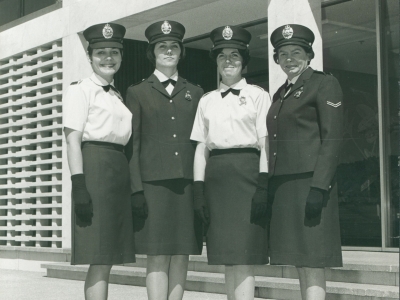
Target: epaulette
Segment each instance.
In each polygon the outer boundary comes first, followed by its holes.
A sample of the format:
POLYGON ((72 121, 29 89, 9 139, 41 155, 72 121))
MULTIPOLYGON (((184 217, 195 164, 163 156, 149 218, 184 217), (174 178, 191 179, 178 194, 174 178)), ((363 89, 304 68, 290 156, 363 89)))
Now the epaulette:
POLYGON ((192 82, 184 78, 183 79, 185 80, 189 83, 198 87, 200 88, 202 87, 198 84, 192 82))
POLYGON ((132 84, 128 87, 132 87, 137 85, 141 83, 147 79, 148 78, 144 78, 140 81, 132 84))
POLYGON ((203 94, 201 98, 205 97, 206 96, 212 92, 214 91, 209 91, 211 92, 208 92, 204 94, 203 94))
POLYGON ((82 81, 83 80, 80 80, 72 82, 71 83, 70 85, 76 85, 81 83, 82 81))
POLYGON ((258 88, 262 90, 263 91, 265 91, 263 88, 257 85, 252 84, 250 85, 258 88))
POLYGON ((333 74, 329 73, 317 70, 314 70, 315 73, 326 75, 331 75, 333 74))

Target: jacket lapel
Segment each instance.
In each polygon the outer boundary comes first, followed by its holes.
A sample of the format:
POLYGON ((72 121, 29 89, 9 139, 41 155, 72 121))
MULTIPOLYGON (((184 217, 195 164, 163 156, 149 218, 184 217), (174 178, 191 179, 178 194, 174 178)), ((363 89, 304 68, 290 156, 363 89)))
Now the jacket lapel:
POLYGON ((178 80, 177 81, 170 97, 173 97, 179 93, 182 89, 186 88, 186 80, 178 76, 178 80))
POLYGON ((164 87, 159 80, 154 74, 151 74, 147 80, 150 84, 151 83, 153 88, 167 97, 171 97, 170 96, 167 91, 166 91, 164 87))
POLYGON ((307 70, 304 71, 297 80, 296 82, 288 93, 284 98, 286 98, 298 89, 304 86, 305 82, 309 80, 314 71, 311 67, 308 67, 307 70))

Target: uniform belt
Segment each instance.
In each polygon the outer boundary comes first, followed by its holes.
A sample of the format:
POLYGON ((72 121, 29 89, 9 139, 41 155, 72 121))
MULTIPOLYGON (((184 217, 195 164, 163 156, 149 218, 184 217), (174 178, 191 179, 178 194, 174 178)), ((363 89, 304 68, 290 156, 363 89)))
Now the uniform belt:
POLYGON ((230 148, 228 149, 213 149, 210 154, 210 158, 212 156, 224 154, 241 153, 255 153, 259 155, 260 153, 260 151, 258 149, 254 148, 230 148))
POLYGON ((91 146, 91 145, 117 151, 124 152, 124 146, 119 144, 111 143, 107 142, 95 141, 85 141, 81 143, 81 148, 83 148, 87 146, 91 146))

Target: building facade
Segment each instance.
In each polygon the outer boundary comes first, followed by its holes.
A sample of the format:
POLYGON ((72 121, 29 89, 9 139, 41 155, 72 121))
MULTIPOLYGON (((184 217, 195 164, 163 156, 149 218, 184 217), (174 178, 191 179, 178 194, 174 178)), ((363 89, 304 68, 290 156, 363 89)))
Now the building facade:
POLYGON ((251 32, 250 54, 252 58, 244 73, 248 81, 263 87, 273 94, 284 81, 286 77, 272 59, 272 47, 269 41, 270 34, 276 27, 289 23, 300 23, 309 27, 317 34, 314 46, 315 57, 311 64, 313 68, 332 73, 339 80, 344 93, 345 129, 342 156, 337 172, 342 243, 345 249, 380 251, 398 251, 399 243, 399 20, 399 0, 253 0, 247 1, 225 0, 62 0, 6 0, 0 2, 0 231, 0 247, 70 249, 71 184, 62 129, 62 93, 71 82, 90 75, 91 68, 86 56, 86 43, 82 35, 84 29, 96 23, 115 22, 127 27, 123 64, 116 78, 116 85, 124 93, 128 86, 151 74, 152 68, 145 55, 146 45, 144 31, 148 24, 165 19, 180 21, 186 28, 185 43, 187 56, 179 71, 184 77, 201 85, 207 91, 214 89, 219 85, 216 67, 207 57, 211 44, 208 34, 213 28, 224 25, 241 25, 251 32))

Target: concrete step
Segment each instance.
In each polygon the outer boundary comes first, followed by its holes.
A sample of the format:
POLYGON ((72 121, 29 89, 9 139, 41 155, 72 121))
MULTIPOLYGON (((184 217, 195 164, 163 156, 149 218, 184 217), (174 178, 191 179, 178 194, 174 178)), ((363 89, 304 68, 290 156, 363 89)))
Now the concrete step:
MULTIPOLYGON (((327 281, 327 300, 388 300, 399 299, 399 286, 377 285, 327 281)), ((299 285, 298 280, 291 278, 268 277, 256 276, 256 283, 255 296, 264 299, 300 299, 299 285)), ((210 293, 225 294, 223 273, 216 273, 189 271, 187 277, 186 290, 210 293)), ((140 286, 145 286, 145 280, 146 272, 145 268, 141 267, 114 266, 111 272, 110 279, 111 283, 140 286)), ((72 266, 67 263, 59 263, 55 264, 42 264, 42 267, 47 269, 47 277, 79 280, 84 280, 85 278, 88 266, 72 266)))
MULTIPOLYGON (((326 277, 327 281, 378 285, 399 286, 399 253, 392 253, 352 251, 343 251, 344 266, 341 268, 326 269, 326 277)), ((298 277, 296 268, 292 266, 279 266, 264 265, 255 267, 255 276, 297 279, 298 277)), ((206 250, 204 249, 203 254, 199 256, 190 256, 189 271, 213 273, 224 273, 224 265, 208 265, 207 261, 206 250)), ((137 262, 133 264, 127 264, 125 266, 140 267, 146 268, 146 255, 136 255, 137 262)))

